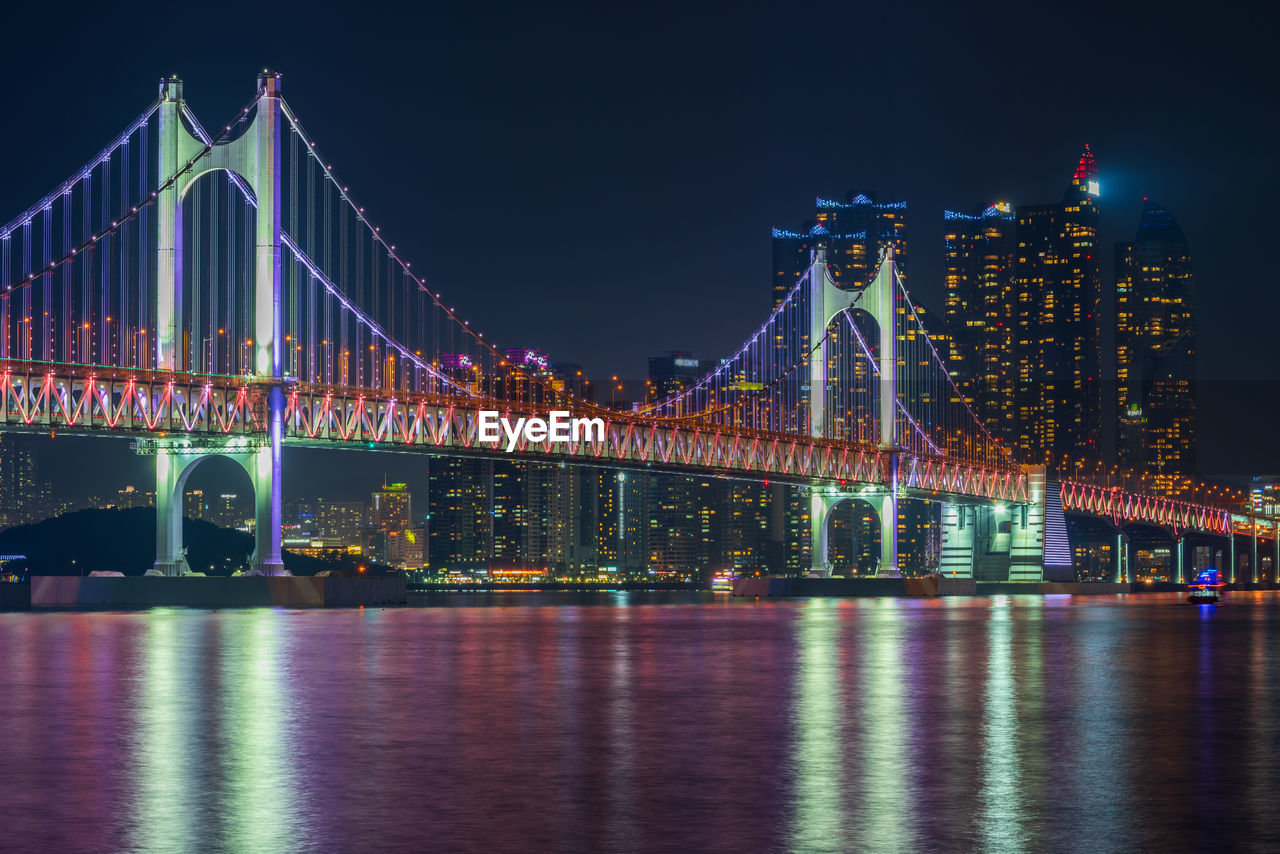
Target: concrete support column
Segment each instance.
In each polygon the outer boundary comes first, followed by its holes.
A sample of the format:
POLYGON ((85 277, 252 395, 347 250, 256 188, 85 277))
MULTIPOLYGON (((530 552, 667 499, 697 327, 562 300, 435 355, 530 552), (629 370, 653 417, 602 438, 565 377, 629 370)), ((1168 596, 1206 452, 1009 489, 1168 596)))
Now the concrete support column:
POLYGON ((1229 534, 1228 539, 1228 561, 1229 565, 1225 574, 1228 580, 1233 583, 1236 579, 1237 571, 1237 565, 1235 551, 1234 522, 1232 522, 1232 530, 1229 534))
POLYGON ((1122 530, 1117 530, 1113 554, 1111 577, 1111 582, 1121 582, 1124 577, 1124 569, 1123 564, 1125 556, 1125 539, 1122 530))
POLYGON ((1251 520, 1251 529, 1252 533, 1251 542, 1251 550, 1249 572, 1249 580, 1252 582, 1257 582, 1261 580, 1259 569, 1259 548, 1257 526, 1257 520, 1256 517, 1251 520))
POLYGON ((831 317, 826 302, 827 283, 826 250, 820 246, 812 251, 809 273, 810 310, 809 327, 809 347, 820 341, 817 351, 809 353, 809 397, 810 435, 814 437, 826 437, 825 395, 827 387, 828 343, 825 336, 826 329, 831 317))
POLYGON ((811 551, 810 574, 823 577, 831 577, 832 570, 829 558, 829 517, 835 502, 831 501, 829 496, 814 488, 810 496, 810 529, 811 551))
POLYGON ((882 498, 880 508, 881 548, 880 564, 876 573, 878 577, 902 577, 898 566, 898 544, 897 540, 898 530, 898 498, 895 485, 882 498))
POLYGON ((974 569, 974 554, 976 519, 975 507, 944 503, 941 508, 941 552, 939 572, 946 577, 972 578, 974 569))
POLYGON ((280 104, 280 74, 264 72, 258 76, 259 101, 254 125, 256 144, 254 148, 257 203, 254 296, 254 365, 257 376, 274 380, 267 394, 270 446, 259 451, 255 463, 256 514, 254 567, 269 575, 280 574, 283 570, 281 559, 281 461, 285 402, 281 355, 281 150, 282 112, 280 104))
POLYGON ((1185 536, 1176 536, 1174 546, 1174 563, 1175 567, 1174 571, 1173 580, 1178 583, 1188 583, 1184 561, 1185 536))
POLYGON ((156 555, 153 568, 167 576, 181 575, 181 553, 183 546, 182 524, 183 516, 183 495, 182 486, 185 482, 184 472, 188 464, 173 454, 156 453, 156 555))
POLYGON ((1047 475, 1045 466, 1024 466, 1028 483, 1029 503, 1022 505, 1016 505, 1011 508, 1010 568, 1009 581, 1039 582, 1043 580, 1047 475))
POLYGON ((280 149, 281 112, 278 74, 264 72, 257 78, 260 96, 253 128, 256 133, 256 181, 254 187, 257 199, 254 295, 254 369, 259 376, 281 377, 280 334, 281 273, 280 262, 280 228, 281 224, 280 199, 281 158, 280 149))
MULTIPOLYGON (((254 482, 255 498, 255 549, 251 566, 267 575, 278 575, 283 573, 281 528, 282 504, 281 488, 280 419, 277 412, 272 407, 271 444, 256 451, 252 458, 250 474, 254 482)), ((277 387, 272 393, 278 395, 284 394, 277 387)))
MULTIPOLYGON (((181 345, 179 321, 181 314, 181 221, 178 183, 174 183, 158 192, 156 207, 157 237, 157 291, 155 300, 156 322, 156 338, 155 345, 156 367, 161 370, 176 370, 179 366, 178 356, 181 345)), ((182 83, 177 77, 162 80, 160 84, 161 101, 158 110, 158 186, 162 187, 174 177, 180 167, 181 140, 186 135, 181 125, 182 83)))

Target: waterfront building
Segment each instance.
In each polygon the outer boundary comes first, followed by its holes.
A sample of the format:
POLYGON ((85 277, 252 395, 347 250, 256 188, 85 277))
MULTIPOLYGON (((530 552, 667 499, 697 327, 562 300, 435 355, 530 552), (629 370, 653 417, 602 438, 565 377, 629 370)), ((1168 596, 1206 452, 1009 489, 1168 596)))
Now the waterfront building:
POLYGON ((1098 249, 1099 186, 1094 156, 1086 144, 1061 203, 1016 207, 1014 267, 1007 369, 1012 376, 1012 445, 1023 463, 1098 458, 1101 444, 1101 364, 1099 338, 1100 273, 1098 249))
POLYGON ((597 567, 604 572, 635 573, 646 570, 648 546, 648 505, 650 477, 646 472, 602 469, 596 471, 597 503, 596 521, 597 533, 596 539, 597 567))
POLYGON ((0 435, 0 529, 39 521, 46 517, 45 510, 49 497, 49 485, 38 475, 35 437, 0 435))
POLYGON ((437 456, 428 458, 428 500, 426 565, 433 571, 449 570, 472 571, 487 569, 492 549, 492 461, 466 457, 437 456))
POLYGON ((717 508, 721 505, 722 491, 719 481, 703 476, 664 474, 652 476, 648 496, 647 568, 654 572, 708 579, 718 556, 717 508))
POLYGON ((969 214, 953 211, 944 211, 944 242, 945 328, 950 338, 946 354, 951 372, 977 414, 988 428, 1006 435, 1002 428, 1012 416, 1013 378, 1008 357, 1011 342, 1015 220, 1009 202, 995 202, 969 214))
POLYGON ((317 532, 320 537, 335 539, 344 546, 350 546, 358 544, 365 517, 365 502, 355 500, 319 499, 318 506, 317 532))
POLYGON ((1125 469, 1150 475, 1150 488, 1163 495, 1184 492, 1196 470, 1195 338, 1193 320, 1194 284, 1187 240, 1178 224, 1166 210, 1146 198, 1135 239, 1115 245, 1115 318, 1117 445, 1118 463, 1125 469))

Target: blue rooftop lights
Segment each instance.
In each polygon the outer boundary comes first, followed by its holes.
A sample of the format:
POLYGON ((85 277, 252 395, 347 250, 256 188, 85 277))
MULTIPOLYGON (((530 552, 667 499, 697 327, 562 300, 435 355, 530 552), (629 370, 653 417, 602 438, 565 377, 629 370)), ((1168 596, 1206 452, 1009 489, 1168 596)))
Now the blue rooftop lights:
POLYGON ((860 240, 866 238, 866 232, 861 232, 832 235, 824 226, 816 225, 807 233, 799 233, 777 228, 771 228, 772 237, 776 239, 805 239, 817 236, 828 236, 834 239, 845 239, 860 240))

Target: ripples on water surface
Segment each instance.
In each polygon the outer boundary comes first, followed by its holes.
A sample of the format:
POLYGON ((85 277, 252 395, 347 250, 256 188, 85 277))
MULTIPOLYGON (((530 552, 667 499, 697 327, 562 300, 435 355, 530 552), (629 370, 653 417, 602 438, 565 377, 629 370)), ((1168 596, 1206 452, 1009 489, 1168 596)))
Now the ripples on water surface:
POLYGON ((1174 597, 732 601, 725 597, 607 594, 587 600, 553 594, 435 596, 426 607, 379 610, 0 614, 0 797, 0 847, 32 851, 364 851, 437 850, 720 851, 1072 850, 1280 849, 1278 596, 1237 593, 1219 608, 1183 605, 1174 597))

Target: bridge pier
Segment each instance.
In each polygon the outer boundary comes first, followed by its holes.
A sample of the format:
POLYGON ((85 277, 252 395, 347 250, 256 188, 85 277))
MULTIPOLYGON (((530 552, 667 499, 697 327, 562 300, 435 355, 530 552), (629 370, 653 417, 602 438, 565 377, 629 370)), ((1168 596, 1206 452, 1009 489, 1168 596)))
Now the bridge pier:
POLYGON ((282 575, 280 511, 280 465, 279 444, 246 437, 227 438, 195 438, 140 440, 134 443, 138 453, 156 457, 156 557, 153 568, 165 575, 178 576, 187 572, 182 528, 185 485, 190 475, 202 461, 213 456, 222 456, 233 460, 245 470, 253 484, 255 507, 255 549, 250 560, 250 566, 266 575, 282 575))
POLYGON ((963 578, 973 578, 974 569, 975 537, 977 521, 975 507, 968 505, 944 504, 941 509, 941 552, 939 570, 943 576, 963 578))
POLYGON ((1110 575, 1110 581, 1114 583, 1118 583, 1123 580, 1124 569, 1122 565, 1125 559, 1125 555, 1126 545, 1123 530, 1117 529, 1115 543, 1113 550, 1113 557, 1110 575))
POLYGON ((1261 579, 1258 569, 1259 565, 1259 547, 1256 518, 1251 526, 1252 531, 1250 565, 1249 568, 1250 582, 1259 582, 1261 579))
POLYGON ((1228 536, 1228 566, 1226 574, 1229 581, 1234 583, 1236 581, 1237 567, 1235 549, 1234 520, 1232 520, 1232 529, 1228 536))
POLYGON ((1047 476, 1045 466, 1029 466, 1025 468, 1027 475, 1028 503, 1011 507, 1009 581, 1038 582, 1043 581, 1046 556, 1046 498, 1047 476))
POLYGON ((829 495, 815 488, 810 494, 810 529, 811 551, 810 574, 821 577, 831 577, 832 569, 829 559, 829 521, 831 512, 842 501, 842 496, 829 495))
MULTIPOLYGON (((855 496, 827 493, 815 487, 810 496, 811 575, 830 578, 832 571, 829 556, 829 527, 830 515, 842 501, 852 500, 855 496)), ((898 577, 897 526, 897 496, 887 491, 881 497, 877 505, 872 496, 860 496, 877 507, 881 537, 881 554, 876 576, 898 577)))
POLYGON ((241 136, 207 147, 180 118, 185 107, 181 80, 172 77, 160 82, 158 186, 164 187, 157 200, 156 368, 166 371, 201 371, 198 336, 184 341, 182 295, 182 211, 186 195, 202 175, 215 171, 233 172, 252 190, 256 209, 252 295, 252 386, 265 398, 257 408, 265 416, 257 425, 266 431, 265 439, 245 436, 148 441, 135 444, 141 453, 153 453, 157 459, 157 554, 155 568, 168 575, 180 574, 184 568, 182 541, 182 507, 185 481, 194 467, 209 454, 235 459, 251 477, 255 494, 255 549, 251 566, 269 575, 281 574, 281 453, 285 399, 281 352, 281 142, 283 118, 280 96, 280 75, 265 70, 257 78, 258 99, 254 117, 241 136))
POLYGON ((882 497, 879 517, 881 532, 881 553, 879 566, 876 575, 880 577, 902 577, 898 565, 898 501, 896 491, 892 486, 882 497))

